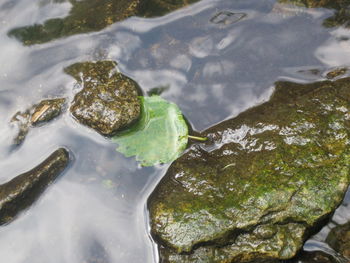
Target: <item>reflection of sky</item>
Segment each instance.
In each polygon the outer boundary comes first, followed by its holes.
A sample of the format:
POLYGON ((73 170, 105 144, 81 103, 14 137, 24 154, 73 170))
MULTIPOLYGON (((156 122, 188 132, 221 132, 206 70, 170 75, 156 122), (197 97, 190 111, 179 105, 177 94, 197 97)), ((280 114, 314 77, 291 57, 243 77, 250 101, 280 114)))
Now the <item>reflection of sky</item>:
POLYGON ((73 152, 75 159, 69 170, 43 196, 32 208, 11 224, 0 228, 0 258, 8 263, 37 262, 61 262, 70 263, 83 262, 92 250, 104 254, 105 262, 153 262, 153 252, 145 221, 144 208, 147 196, 164 173, 165 168, 140 169, 132 157, 127 159, 114 151, 115 146, 93 131, 76 123, 67 114, 46 126, 31 129, 26 140, 19 150, 7 155, 13 131, 7 124, 16 110, 23 110, 43 98, 54 96, 64 96, 71 99, 73 95, 73 79, 62 72, 64 67, 79 61, 105 59, 117 60, 120 71, 135 79, 145 93, 156 86, 170 86, 161 96, 178 104, 195 129, 200 130, 238 114, 244 110, 267 100, 272 92, 273 83, 279 78, 293 79, 301 82, 319 80, 323 76, 299 74, 299 69, 325 68, 348 64, 350 57, 349 41, 344 39, 350 34, 344 29, 326 29, 321 26, 323 19, 330 15, 330 10, 297 10, 291 9, 271 12, 275 1, 245 0, 206 0, 163 17, 151 19, 133 18, 114 24, 102 31, 57 40, 47 44, 24 47, 14 39, 7 38, 6 32, 12 28, 40 22, 50 17, 64 16, 69 10, 68 2, 61 4, 44 1, 11 0, 0 4, 0 113, 0 169, 7 172, 0 174, 0 183, 33 167, 59 146, 66 146, 73 152), (216 25, 209 22, 220 10, 248 14, 237 23, 216 25), (110 190, 102 184, 107 179, 114 183, 110 190))

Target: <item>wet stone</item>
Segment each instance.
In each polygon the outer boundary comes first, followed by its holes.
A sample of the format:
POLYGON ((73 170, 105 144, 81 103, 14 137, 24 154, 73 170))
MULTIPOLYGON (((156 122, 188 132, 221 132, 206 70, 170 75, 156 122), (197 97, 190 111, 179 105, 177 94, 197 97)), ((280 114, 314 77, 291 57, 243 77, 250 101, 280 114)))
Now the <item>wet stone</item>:
POLYGON ((70 108, 70 111, 77 121, 97 131, 101 134, 107 136, 111 136, 130 125, 139 118, 141 108, 140 101, 138 98, 139 88, 136 82, 122 74, 116 71, 116 63, 112 61, 100 61, 96 62, 89 62, 77 63, 65 68, 65 72, 76 79, 82 90, 76 94, 70 108))
POLYGON ((282 263, 347 263, 347 261, 344 261, 341 259, 336 258, 331 255, 325 253, 321 251, 303 251, 302 253, 292 260, 286 261, 282 263))
POLYGON ((62 147, 54 152, 45 160, 40 164, 31 170, 15 177, 15 178, 8 182, 0 185, 0 224, 5 224, 11 221, 22 211, 32 205, 35 201, 42 193, 63 171, 67 166, 69 162, 69 152, 62 147))
POLYGON ((328 72, 327 71, 326 78, 329 79, 334 79, 338 77, 342 76, 346 74, 348 70, 347 68, 337 68, 332 70, 328 72))
POLYGON ((23 112, 18 112, 12 117, 11 122, 12 124, 16 125, 18 129, 18 133, 14 140, 14 144, 18 145, 22 143, 26 136, 29 131, 30 127, 42 125, 52 120, 56 117, 60 115, 64 109, 66 99, 62 98, 57 98, 55 99, 49 99, 43 100, 39 103, 34 105, 30 108, 23 112))
POLYGON ((333 249, 345 257, 349 260, 350 260, 350 222, 346 223, 347 224, 336 226, 336 227, 332 229, 327 238, 326 241, 333 249))
POLYGON ((132 16, 149 17, 159 16, 175 10, 187 5, 199 1, 197 0, 85 0, 83 1, 69 0, 72 6, 71 10, 67 16, 63 18, 57 18, 49 19, 40 24, 29 25, 12 29, 8 32, 8 35, 14 37, 26 45, 42 44, 53 40, 78 34, 99 31, 112 24, 132 16))
POLYGON ((299 84, 288 82, 278 82, 269 101, 246 111, 234 118, 223 122, 204 131, 201 135, 209 138, 208 142, 191 146, 184 155, 173 163, 148 200, 152 236, 159 243, 161 262, 211 262, 270 262, 289 259, 295 256, 302 247, 305 240, 318 229, 340 204, 350 181, 350 151, 349 142, 350 120, 350 78, 333 81, 326 81, 309 84, 299 84))

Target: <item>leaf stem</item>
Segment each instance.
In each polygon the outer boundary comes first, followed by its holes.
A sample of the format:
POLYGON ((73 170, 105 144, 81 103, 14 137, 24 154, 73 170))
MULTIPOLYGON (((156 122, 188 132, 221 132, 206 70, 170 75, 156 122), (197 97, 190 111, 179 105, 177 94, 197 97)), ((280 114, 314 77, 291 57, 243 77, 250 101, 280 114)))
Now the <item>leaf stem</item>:
POLYGON ((209 139, 205 137, 200 137, 188 135, 188 138, 199 141, 206 141, 209 139))

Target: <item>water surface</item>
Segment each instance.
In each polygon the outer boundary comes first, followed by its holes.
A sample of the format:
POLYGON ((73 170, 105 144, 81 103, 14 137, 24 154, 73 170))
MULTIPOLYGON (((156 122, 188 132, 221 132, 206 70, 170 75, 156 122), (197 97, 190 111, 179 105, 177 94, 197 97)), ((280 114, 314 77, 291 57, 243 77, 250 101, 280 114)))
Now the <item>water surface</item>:
MULTIPOLYGON (((16 39, 7 35, 11 29, 43 22, 49 18, 66 17, 72 5, 65 1, 22 0, 4 0, 0 5, 0 153, 0 182, 4 182, 35 166, 59 146, 67 147, 74 154, 74 160, 64 175, 51 186, 33 206, 8 225, 0 227, 0 260, 9 263, 78 263, 157 262, 156 247, 149 236, 145 204, 149 194, 166 171, 168 164, 150 168, 141 168, 133 158, 126 158, 115 151, 116 145, 96 132, 77 123, 67 114, 45 126, 31 129, 24 143, 14 151, 10 146, 16 131, 8 124, 14 113, 27 108, 45 98, 64 96, 71 100, 77 91, 72 78, 63 72, 63 68, 77 62, 107 59, 117 61, 119 70, 137 81, 145 94, 156 87, 165 87, 162 97, 178 104, 195 131, 200 131, 225 119, 233 117, 248 108, 266 101, 272 93, 274 82, 282 79, 305 83, 325 79, 325 70, 340 66, 350 66, 350 31, 342 27, 324 27, 323 21, 334 14, 334 10, 319 8, 310 9, 276 5, 276 0, 205 0, 158 18, 145 18, 133 17, 113 24, 99 31, 75 35, 38 45, 25 46, 16 39)), ((350 219, 349 194, 334 216, 333 221, 306 244, 305 249, 321 249, 334 253, 323 242, 330 228, 337 223, 344 223, 350 219)))

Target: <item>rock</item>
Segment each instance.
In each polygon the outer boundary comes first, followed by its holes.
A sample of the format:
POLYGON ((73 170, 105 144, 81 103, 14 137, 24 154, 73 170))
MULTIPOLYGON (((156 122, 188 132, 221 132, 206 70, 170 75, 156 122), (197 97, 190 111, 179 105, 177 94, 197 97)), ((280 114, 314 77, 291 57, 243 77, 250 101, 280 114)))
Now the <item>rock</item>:
POLYGON ((302 253, 292 260, 286 262, 291 263, 339 263, 343 261, 339 261, 332 256, 321 251, 303 251, 302 253))
POLYGON ((333 249, 342 255, 350 260, 350 222, 346 223, 347 224, 336 226, 336 227, 332 229, 327 238, 326 241, 333 249))
POLYGON ((330 70, 332 71, 327 72, 326 77, 328 79, 335 79, 346 74, 348 70, 348 68, 343 67, 341 68, 337 68, 330 70))
POLYGON ((14 179, 4 184, 0 185, 0 224, 5 224, 10 222, 17 216, 19 212, 30 206, 40 195, 62 172, 67 166, 69 162, 69 154, 66 149, 60 148, 54 152, 45 160, 40 164, 31 170, 15 177, 14 179))
POLYGON ((159 243, 161 262, 211 262, 261 262, 293 258, 302 247, 304 242, 333 212, 341 202, 350 181, 350 154, 349 139, 350 117, 350 77, 333 82, 327 81, 303 85, 289 82, 278 82, 274 93, 269 101, 246 111, 234 118, 223 122, 204 131, 201 135, 209 138, 208 143, 192 145, 183 156, 173 163, 148 200, 152 236, 159 243))
POLYGON ((84 88, 76 94, 70 108, 72 115, 81 123, 94 129, 103 135, 112 136, 118 131, 127 127, 140 117, 141 106, 138 97, 138 93, 139 89, 137 83, 131 79, 116 71, 116 63, 111 61, 100 61, 96 62, 89 62, 77 63, 65 68, 65 72, 75 78, 79 84, 84 88))
POLYGON ((141 1, 139 10, 138 14, 139 16, 148 17, 153 17, 163 15, 170 12, 199 1, 200 0, 147 0, 145 1, 141 1))
POLYGON ((15 28, 9 31, 8 35, 16 38, 25 45, 42 44, 60 38, 85 33, 99 31, 112 24, 132 16, 150 17, 159 16, 199 0, 86 0, 82 1, 68 0, 73 5, 67 17, 61 18, 55 18, 47 20, 42 24, 37 24, 15 28))
POLYGON ((43 100, 39 103, 34 105, 30 108, 23 112, 18 112, 11 118, 11 123, 17 125, 18 129, 18 134, 14 140, 14 144, 18 145, 23 142, 31 126, 36 126, 41 125, 50 121, 56 117, 60 115, 64 108, 65 102, 65 98, 58 98, 54 99, 49 99, 43 100))

